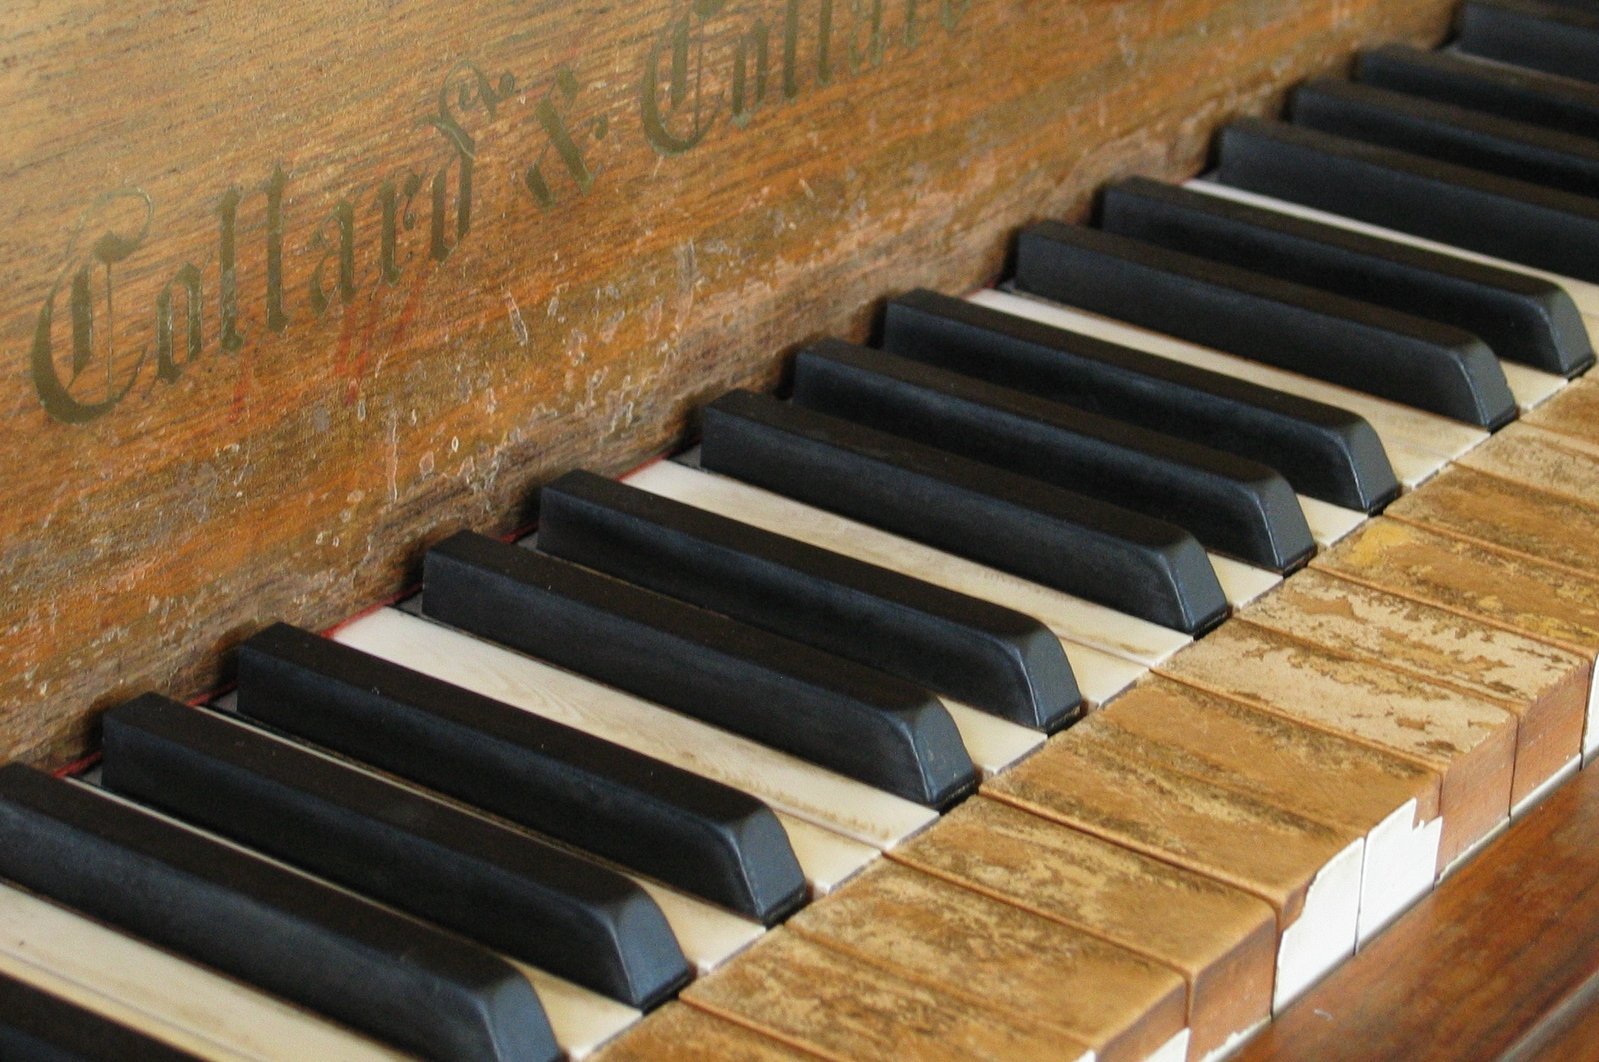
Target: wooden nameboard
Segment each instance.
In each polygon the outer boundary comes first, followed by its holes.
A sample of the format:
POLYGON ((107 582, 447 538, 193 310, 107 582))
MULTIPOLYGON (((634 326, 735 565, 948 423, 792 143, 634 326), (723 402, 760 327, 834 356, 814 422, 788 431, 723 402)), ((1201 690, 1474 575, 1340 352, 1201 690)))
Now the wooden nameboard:
POLYGON ((59 763, 91 744, 95 710, 147 688, 189 698, 226 680, 227 648, 275 618, 320 628, 405 585, 424 546, 460 526, 502 532, 527 520, 534 487, 575 465, 616 472, 685 438, 695 406, 734 385, 770 386, 795 343, 826 333, 863 336, 876 299, 918 284, 958 293, 997 273, 1015 227, 1037 217, 1079 217, 1096 185, 1134 171, 1174 179, 1197 171, 1218 122, 1274 108, 1290 83, 1342 63, 1361 44, 1440 39, 1454 0, 681 0, 213 4, 40 2, 0 10, 0 212, 0 445, 7 460, 0 517, 0 757, 59 763))

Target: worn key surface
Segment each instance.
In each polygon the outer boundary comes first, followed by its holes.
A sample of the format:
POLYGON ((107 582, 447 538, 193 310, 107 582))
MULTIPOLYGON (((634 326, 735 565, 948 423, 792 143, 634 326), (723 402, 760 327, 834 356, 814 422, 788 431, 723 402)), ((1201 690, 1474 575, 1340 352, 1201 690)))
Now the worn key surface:
POLYGON ((1525 424, 1599 443, 1599 380, 1582 379, 1575 382, 1526 417, 1525 424))
MULTIPOLYGON (((1594 657, 1599 651, 1599 584, 1569 571, 1404 522, 1384 518, 1374 521, 1315 560, 1315 566, 1350 579, 1424 601, 1594 657)), ((1584 757, 1590 756, 1599 736, 1591 703, 1584 739, 1584 757)))
POLYGON ((1053 1027, 1017 1024, 995 1009, 979 1006, 858 960, 785 928, 772 931, 735 964, 690 986, 682 998, 691 1005, 747 1025, 830 1058, 856 1060, 907 1058, 933 1060, 1066 1060, 1087 1057, 1090 1049, 1053 1027))
POLYGON ((1599 552, 1592 547, 1599 538, 1599 508, 1467 468, 1451 468, 1437 476, 1427 489, 1399 499, 1387 509, 1388 516, 1466 538, 1532 559, 1568 568, 1592 579, 1599 579, 1599 552))
POLYGON ((1116 745, 1160 766, 1248 795, 1316 821, 1330 823, 1367 838, 1361 890, 1359 936, 1365 939, 1433 885, 1440 830, 1438 773, 1402 758, 1250 705, 1154 675, 1095 716, 1077 740, 1092 740, 1114 733, 1116 745))
POLYGON ((1112 728, 1092 729, 1051 746, 986 786, 988 796, 1249 891, 1270 903, 1277 914, 1280 933, 1274 1006, 1280 1006, 1354 950, 1358 935, 1359 891, 1365 832, 1314 820, 1251 796, 1139 759, 1136 743, 1112 728))
POLYGON ((1467 468, 1560 496, 1599 509, 1599 430, 1587 437, 1561 433, 1528 421, 1510 426, 1462 458, 1459 464, 1467 468))
POLYGON ((1580 754, 1591 678, 1591 661, 1582 655, 1427 604, 1312 569, 1261 600, 1245 614, 1250 622, 1334 651, 1394 667, 1489 700, 1515 713, 1519 719, 1512 802, 1518 804, 1580 754))
POLYGON ((816 1056, 745 1026, 682 1003, 674 1002, 665 1006, 590 1057, 593 1062, 704 1062, 707 1058, 731 1062, 803 1062, 816 1056))
POLYGON ((867 871, 826 901, 806 909, 788 923, 789 929, 861 960, 979 1005, 997 1007, 1019 1023, 1055 1027, 1094 1049, 1101 1062, 1136 1062, 1155 1052, 1186 1028, 1186 987, 1178 971, 1079 929, 1040 916, 901 864, 886 861, 867 871))
POLYGON ((1517 725, 1516 716, 1498 705, 1400 672, 1322 650, 1240 619, 1159 669, 1166 675, 1398 753, 1442 774, 1441 807, 1444 823, 1439 856, 1442 868, 1498 827, 1509 815, 1517 725))
POLYGON ((1268 1018, 1272 999, 1276 948, 1276 916, 1269 904, 1243 890, 982 795, 941 819, 937 825, 890 854, 890 858, 1039 915, 1085 930, 1176 969, 1189 984, 1190 1057, 1199 1058, 1268 1018))

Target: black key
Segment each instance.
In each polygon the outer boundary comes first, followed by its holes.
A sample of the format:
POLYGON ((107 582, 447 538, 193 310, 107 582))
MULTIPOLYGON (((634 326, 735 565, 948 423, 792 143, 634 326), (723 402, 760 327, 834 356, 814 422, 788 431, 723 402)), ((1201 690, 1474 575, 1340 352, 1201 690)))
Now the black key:
POLYGON ((744 793, 562 725, 280 623, 244 642, 238 654, 238 710, 243 714, 771 924, 787 916, 805 900, 805 883, 785 830, 768 807, 744 793))
POLYGON ((184 1062, 199 1058, 96 1012, 56 996, 4 973, 0 973, 0 1059, 36 1062, 184 1062))
POLYGON ((682 602, 542 554, 463 531, 430 550, 426 556, 423 607, 428 615, 929 807, 946 808, 974 790, 978 778, 953 721, 935 696, 909 682, 682 602))
POLYGON ((898 676, 1025 726, 1053 732, 1080 717, 1081 695, 1058 638, 1032 617, 584 472, 572 472, 540 491, 538 549, 898 676))
POLYGON ((499 957, 471 943, 70 783, 17 764, 0 768, 0 876, 133 935, 290 1000, 405 1050, 438 1059, 555 1059, 561 1056, 537 997, 523 975, 499 957))
POLYGON ((1246 120, 1230 124, 1221 134, 1217 178, 1223 183, 1523 264, 1590 281, 1599 281, 1599 201, 1281 123, 1246 120))
POLYGON ((1495 428, 1515 418, 1517 408, 1498 362, 1483 341, 1462 330, 1265 275, 1232 267, 1102 231, 1048 222, 1025 229, 1018 244, 1015 284, 1023 290, 1158 331, 1481 426, 1495 428))
POLYGON ((1590 197, 1599 195, 1599 141, 1366 85, 1322 78, 1296 89, 1291 102, 1292 119, 1296 125, 1590 197))
POLYGON ((1491 64, 1445 52, 1434 52, 1393 45, 1359 55, 1354 73, 1361 82, 1591 138, 1599 138, 1599 87, 1522 69, 1491 64))
POLYGON ((1461 52, 1500 62, 1591 82, 1599 81, 1599 12, 1581 10, 1570 6, 1533 0, 1466 0, 1457 17, 1454 47, 1461 52))
POLYGON ((1502 269, 1144 179, 1132 179, 1109 188, 1102 199, 1101 222, 1106 230, 1404 312, 1456 325, 1485 339, 1498 356, 1570 377, 1584 371, 1595 361, 1584 319, 1569 295, 1557 284, 1527 274, 1502 269))
POLYGON ((1260 463, 888 353, 828 339, 799 353, 794 366, 793 403, 870 426, 1182 526, 1208 547, 1284 574, 1305 564, 1316 547, 1293 489, 1274 469, 1260 463))
POLYGON ((1192 536, 1176 526, 934 448, 748 392, 732 392, 705 408, 701 460, 705 467, 785 495, 1178 630, 1198 634, 1218 624, 1227 614, 1227 603, 1204 550, 1192 536))
POLYGON ((1401 490, 1377 434, 1363 418, 1344 410, 957 299, 922 289, 889 301, 883 318, 882 346, 895 353, 1272 465, 1301 493, 1349 508, 1375 513, 1401 490))
POLYGON ((687 983, 692 974, 663 915, 648 894, 629 879, 548 844, 219 716, 147 694, 103 716, 104 783, 108 788, 478 941, 491 948, 639 1008, 653 1007, 687 983))

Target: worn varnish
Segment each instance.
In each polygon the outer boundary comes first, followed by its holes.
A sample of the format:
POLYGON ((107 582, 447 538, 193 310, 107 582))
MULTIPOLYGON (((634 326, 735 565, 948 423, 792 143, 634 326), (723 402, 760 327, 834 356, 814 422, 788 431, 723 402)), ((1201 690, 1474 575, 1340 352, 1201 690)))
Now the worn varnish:
POLYGON ((1509 813, 1517 733, 1517 716, 1493 703, 1394 670, 1318 649, 1242 620, 1234 620, 1158 669, 1169 677, 1252 703, 1301 721, 1392 751, 1441 774, 1440 808, 1445 818, 1439 856, 1442 867, 1503 822, 1509 813))
POLYGON ((1086 1056, 1088 1049, 1056 1029, 1013 1023, 998 1010, 973 1004, 855 959, 784 928, 772 931, 730 966, 687 987, 681 998, 689 1004, 831 1058, 867 1061, 887 1058, 1015 1060, 1072 1060, 1086 1056))
POLYGON ((1242 613, 1250 622, 1336 652, 1391 666, 1489 700, 1515 713, 1519 720, 1512 802, 1518 802, 1581 752, 1592 662, 1584 656, 1438 608, 1312 569, 1300 573, 1242 613))
POLYGON ((674 1001, 652 1013, 631 1029, 589 1057, 594 1062, 704 1062, 707 1058, 730 1062, 802 1062, 815 1056, 735 1023, 674 1001))
POLYGON ((1403 917, 1380 938, 1284 1014, 1239 1054, 1241 1062, 1314 1058, 1320 1060, 1503 1058, 1592 1059, 1599 1020, 1599 915, 1599 773, 1588 769, 1567 783, 1403 917))
POLYGON ((1077 215, 1104 180, 1132 172, 1179 178, 1198 169, 1218 121, 1275 106, 1282 88, 1374 41, 1439 39, 1454 1, 1074 0, 749 0, 443 5, 416 0, 351 5, 289 0, 240 14, 162 0, 133 7, 45 2, 0 10, 0 93, 7 129, 0 235, 1 448, 11 457, 0 504, 0 755, 55 761, 83 749, 93 709, 150 686, 184 698, 221 680, 227 648, 274 618, 320 628, 401 587, 424 545, 463 525, 500 532, 526 520, 530 488, 573 466, 616 472, 684 438, 693 407, 734 384, 771 384, 785 349, 823 332, 863 335, 874 299, 919 284, 959 292, 995 274, 1014 228, 1035 217, 1077 215))
POLYGON ((1140 1062, 1186 1027, 1186 987, 1177 971, 1084 931, 1043 917, 903 865, 886 861, 867 871, 825 901, 805 909, 788 923, 789 929, 852 956, 974 1003, 999 1008, 1015 1023, 1056 1028, 1094 1050, 1100 1062, 1140 1062))
POLYGON ((1190 1058, 1200 1058, 1269 1017, 1275 964, 1275 914, 1263 900, 1214 880, 983 796, 970 800, 916 838, 888 853, 888 857, 1052 920, 1083 929, 1181 972, 1189 987, 1190 1058))

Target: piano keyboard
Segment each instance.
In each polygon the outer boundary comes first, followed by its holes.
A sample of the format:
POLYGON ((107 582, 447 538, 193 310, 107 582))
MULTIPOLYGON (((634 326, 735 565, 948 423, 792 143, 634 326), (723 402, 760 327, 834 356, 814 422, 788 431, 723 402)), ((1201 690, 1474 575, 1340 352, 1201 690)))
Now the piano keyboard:
POLYGON ((735 392, 707 407, 702 446, 613 482, 576 472, 545 488, 538 535, 514 546, 463 532, 428 551, 422 595, 354 619, 326 638, 278 625, 243 644, 237 693, 197 711, 147 695, 106 715, 103 766, 85 778, 53 779, 18 765, 0 771, 0 1055, 138 1058, 957 1058, 1212 1059, 1229 1053, 1599 751, 1599 384, 1575 379, 1592 365, 1599 284, 1599 17, 1579 6, 1469 0, 1455 47, 1438 55, 1388 48, 1360 58, 1352 82, 1316 81, 1298 92, 1285 122, 1241 121, 1221 132, 1216 173, 1178 188, 1132 179, 1107 190, 1094 228, 1045 223, 1023 232, 1010 281, 964 299, 918 291, 890 301, 876 350, 826 340, 799 353, 789 399, 735 392))

